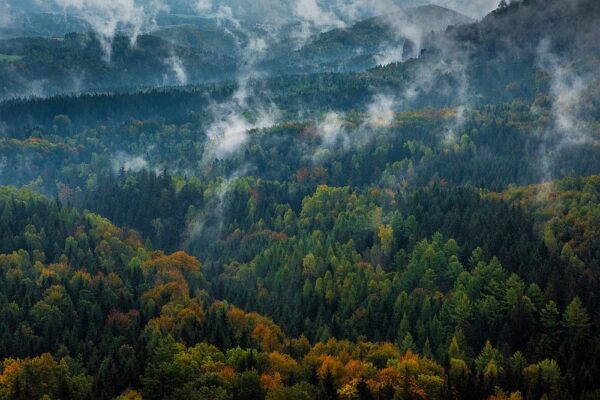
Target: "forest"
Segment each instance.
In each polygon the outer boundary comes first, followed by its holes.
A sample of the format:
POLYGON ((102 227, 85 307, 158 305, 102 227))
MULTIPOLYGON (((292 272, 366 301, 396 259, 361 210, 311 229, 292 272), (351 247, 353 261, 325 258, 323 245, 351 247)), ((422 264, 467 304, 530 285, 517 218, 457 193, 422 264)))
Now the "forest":
MULTIPOLYGON (((94 7, 94 19, 65 0, 65 18, 22 9, 5 31, 15 35, 0 39, 0 399, 37 400, 313 400, 590 400, 600 398, 600 52, 600 4, 594 0, 543 0, 503 1, 475 19, 438 6, 423 6, 348 22, 339 2, 319 1, 320 10, 330 16, 330 25, 309 18, 275 27, 237 17, 235 6, 214 5, 189 17, 186 3, 169 2, 174 11, 151 15, 152 31, 119 15, 112 37, 94 24, 106 9, 94 7), (28 93, 20 85, 41 78, 49 93, 28 93), (392 62, 378 62, 380 50, 390 54, 395 46, 405 55, 392 62), (178 56, 185 83, 163 61, 178 56), (79 90, 69 86, 76 68, 86 76, 79 90), (302 24, 310 38, 297 47, 302 24), (409 22, 420 29, 393 31, 409 22), (129 36, 139 28, 136 45, 129 36), (102 53, 111 45, 111 61, 102 53)), ((135 12, 147 12, 148 5, 128 0, 135 12)))

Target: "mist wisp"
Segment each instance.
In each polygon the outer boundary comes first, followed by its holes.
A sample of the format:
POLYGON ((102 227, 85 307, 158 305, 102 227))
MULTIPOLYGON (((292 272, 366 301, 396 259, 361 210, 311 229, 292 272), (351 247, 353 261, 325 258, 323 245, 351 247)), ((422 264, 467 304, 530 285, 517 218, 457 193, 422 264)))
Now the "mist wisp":
POLYGON ((556 159, 564 150, 574 146, 579 146, 593 143, 593 138, 589 123, 582 112, 584 93, 594 79, 594 76, 581 75, 574 71, 566 60, 562 59, 550 51, 548 41, 542 41, 538 48, 538 67, 548 75, 550 86, 549 96, 551 104, 550 111, 551 120, 539 133, 543 142, 540 152, 541 156, 541 166, 544 180, 548 181, 556 178, 554 174, 556 159))
POLYGON ((90 25, 99 39, 105 55, 106 61, 110 62, 112 51, 112 42, 116 34, 122 32, 128 34, 132 46, 134 46, 139 35, 146 28, 155 24, 154 18, 160 13, 168 11, 168 7, 160 0, 152 0, 145 2, 137 0, 53 0, 65 13, 69 12, 74 14, 90 25))

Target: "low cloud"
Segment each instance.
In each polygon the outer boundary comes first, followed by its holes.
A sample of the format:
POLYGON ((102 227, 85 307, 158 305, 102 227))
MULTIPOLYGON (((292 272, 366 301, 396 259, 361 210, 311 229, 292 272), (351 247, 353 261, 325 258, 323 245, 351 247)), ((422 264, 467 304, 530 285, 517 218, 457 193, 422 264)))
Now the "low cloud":
POLYGON ((4 28, 9 27, 12 23, 12 10, 10 5, 7 0, 0 0, 0 28, 4 28))
POLYGON ((583 119, 581 118, 582 100, 584 91, 588 87, 587 84, 590 80, 577 75, 570 67, 562 63, 558 58, 546 54, 542 58, 545 67, 550 76, 551 82, 550 93, 552 101, 552 113, 555 131, 560 135, 561 143, 566 144, 580 144, 589 141, 590 137, 583 119))
POLYGON ((323 146, 330 148, 337 144, 338 140, 341 138, 345 139, 344 123, 341 117, 338 113, 332 112, 328 112, 325 116, 323 120, 317 125, 317 134, 322 140, 323 146))
POLYGON ((394 96, 382 94, 376 94, 367 108, 367 114, 366 123, 371 127, 387 127, 391 125, 395 116, 395 109, 397 105, 396 99, 394 96))
POLYGON ((389 128, 395 119, 397 102, 395 96, 384 94, 375 94, 366 108, 364 120, 357 126, 352 127, 346 121, 346 116, 334 111, 329 112, 323 116, 321 120, 315 125, 315 133, 320 139, 320 144, 316 149, 312 158, 314 163, 319 163, 332 157, 335 152, 360 148, 368 144, 374 137, 373 133, 375 129, 389 128))
POLYGON ((2 156, 1 158, 0 156, 0 178, 2 178, 5 170, 8 166, 8 160, 6 156, 2 156))
POLYGON ((227 195, 234 187, 238 179, 248 176, 252 171, 251 166, 246 165, 239 168, 227 177, 223 177, 210 192, 205 192, 207 206, 193 214, 187 215, 186 231, 184 235, 183 248, 188 249, 196 242, 214 241, 219 238, 224 228, 224 216, 225 208, 228 204, 227 195))
POLYGON ((247 115, 250 111, 246 103, 248 96, 247 88, 242 85, 231 99, 221 104, 214 105, 211 110, 211 113, 215 122, 208 127, 207 131, 208 141, 206 150, 203 159, 206 161, 210 161, 215 158, 223 159, 229 157, 245 145, 249 139, 251 131, 262 129, 275 125, 275 118, 278 112, 274 107, 270 109, 259 109, 252 112, 252 115, 247 115))
POLYGON ((197 0, 195 4, 195 8, 196 10, 199 14, 203 14, 207 13, 211 11, 213 7, 213 1, 211 0, 197 0))
POLYGON ((165 64, 170 70, 171 74, 166 77, 168 82, 174 81, 178 85, 182 86, 188 84, 188 77, 187 72, 181 58, 174 55, 164 60, 165 64))
POLYGON ((90 25, 99 38, 107 59, 110 60, 112 49, 112 42, 116 34, 120 32, 125 32, 129 35, 132 45, 135 45, 136 39, 145 27, 154 24, 154 19, 158 13, 168 11, 168 7, 159 0, 152 0, 144 2, 137 0, 52 0, 66 13, 73 13, 90 25))
POLYGON ((538 67, 548 75, 550 86, 549 96, 551 103, 550 115, 551 121, 540 133, 544 142, 540 151, 542 159, 541 166, 545 181, 557 178, 553 174, 556 157, 567 147, 591 143, 593 139, 589 123, 583 115, 583 102, 585 90, 595 78, 591 76, 583 76, 574 71, 568 62, 559 58, 549 50, 549 42, 543 40, 538 47, 538 67))
POLYGON ((318 30, 326 30, 343 27, 345 24, 334 12, 321 6, 316 0, 299 0, 295 2, 293 10, 293 15, 298 18, 306 24, 318 30))
POLYGON ((254 31, 244 27, 230 6, 208 1, 201 1, 196 4, 197 11, 207 17, 215 18, 220 26, 224 28, 235 38, 236 50, 241 59, 240 67, 237 78, 237 89, 230 98, 220 103, 213 104, 208 108, 213 121, 206 130, 208 141, 202 160, 203 164, 211 161, 215 158, 223 159, 231 156, 243 147, 249 139, 250 132, 270 127, 276 124, 280 112, 275 105, 271 103, 257 101, 258 97, 256 86, 250 83, 260 75, 257 66, 268 53, 270 39, 258 34, 254 31), (231 27, 247 39, 242 41, 238 35, 227 30, 231 27))
POLYGON ((402 61, 404 58, 404 46, 388 45, 384 45, 377 53, 374 58, 375 63, 382 66, 402 61))
POLYGON ((124 170, 128 172, 137 172, 147 168, 148 164, 144 157, 140 156, 133 156, 119 150, 114 156, 112 162, 113 172, 119 172, 120 170, 124 170))

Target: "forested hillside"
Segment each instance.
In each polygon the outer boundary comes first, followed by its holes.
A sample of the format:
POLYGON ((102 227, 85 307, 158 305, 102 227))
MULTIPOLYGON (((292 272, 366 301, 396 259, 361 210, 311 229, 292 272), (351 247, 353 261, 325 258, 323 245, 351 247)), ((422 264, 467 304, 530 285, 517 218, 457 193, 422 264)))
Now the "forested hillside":
MULTIPOLYGON (((30 34, 0 41, 0 93, 24 93, 0 102, 0 399, 385 400, 590 400, 600 398, 600 54, 598 43, 600 4, 593 0, 531 0, 503 2, 479 22, 434 5, 396 11, 364 20, 363 2, 340 2, 280 3, 210 2, 193 6, 181 0, 147 19, 156 25, 150 33, 118 16, 110 38, 88 16, 86 30, 61 37, 40 37, 33 25, 59 30, 74 20, 31 19, 30 34), (39 73, 60 94, 30 98, 21 88, 25 83, 34 88, 39 73), (289 18, 276 26, 259 19, 289 4, 297 4, 289 18), (70 87, 74 65, 86 72, 83 87, 70 87), (390 32, 409 23, 421 28, 390 32), (132 28, 141 29, 132 46, 132 28)), ((147 11, 148 3, 107 1, 94 12, 104 12, 147 11)), ((98 4, 64 1, 64 8, 91 7, 98 4)))
MULTIPOLYGON (((598 270, 577 270, 587 256, 564 245, 555 262, 546 261, 552 248, 544 247, 531 222, 523 227, 524 212, 467 190, 428 189, 396 204, 393 193, 356 194, 347 189, 320 186, 313 195, 305 197, 299 217, 288 215, 270 234, 272 243, 248 264, 229 264, 225 271, 206 270, 196 259, 180 252, 167 255, 143 245, 137 233, 120 229, 94 214, 79 212, 26 191, 3 190, 1 204, 2 336, 0 349, 6 358, 0 386, 5 398, 36 398, 45 393, 58 398, 110 398, 133 388, 141 391, 145 398, 178 398, 206 394, 220 398, 290 398, 376 396, 383 399, 399 396, 453 397, 452 393, 478 398, 501 387, 509 391, 519 389, 533 399, 544 393, 553 398, 567 392, 583 393, 595 386, 597 352, 589 352, 589 339, 597 349, 590 317, 577 293, 590 293, 584 301, 593 307, 597 304, 594 287, 582 292, 576 286, 581 277, 598 270), (476 232, 487 232, 477 225, 478 214, 496 216, 499 220, 486 222, 496 227, 474 250, 449 237, 473 237, 453 224, 467 225, 476 232), (547 263, 547 268, 567 271, 560 283, 524 268, 547 263), (431 204, 426 216, 400 213, 414 204, 431 204), (259 314, 244 312, 229 303, 272 315, 281 327, 259 314), (498 235, 501 226, 506 232, 519 223, 522 232, 509 238, 498 235), (584 375, 568 373, 580 365, 588 366, 584 375), (460 202, 462 215, 453 216, 453 201, 460 202), (434 205, 441 200, 445 207, 436 214, 434 205), (444 230, 428 237, 434 226, 444 230)), ((265 235, 265 221, 252 228, 253 235, 265 235)), ((236 245, 220 249, 234 258, 236 245)))

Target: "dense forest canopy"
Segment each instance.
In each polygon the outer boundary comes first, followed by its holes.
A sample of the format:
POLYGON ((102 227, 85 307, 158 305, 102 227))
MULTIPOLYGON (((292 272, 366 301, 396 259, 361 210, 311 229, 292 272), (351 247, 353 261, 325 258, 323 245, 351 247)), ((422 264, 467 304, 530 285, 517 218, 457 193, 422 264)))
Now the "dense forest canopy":
POLYGON ((363 1, 156 2, 152 5, 135 0, 24 2, 0 1, 0 39, 0 399, 217 399, 221 400, 472 399, 597 399, 600 395, 600 51, 600 3, 594 0, 529 0, 505 2, 479 13, 456 0, 457 12, 437 5, 386 0, 370 8, 363 1))

